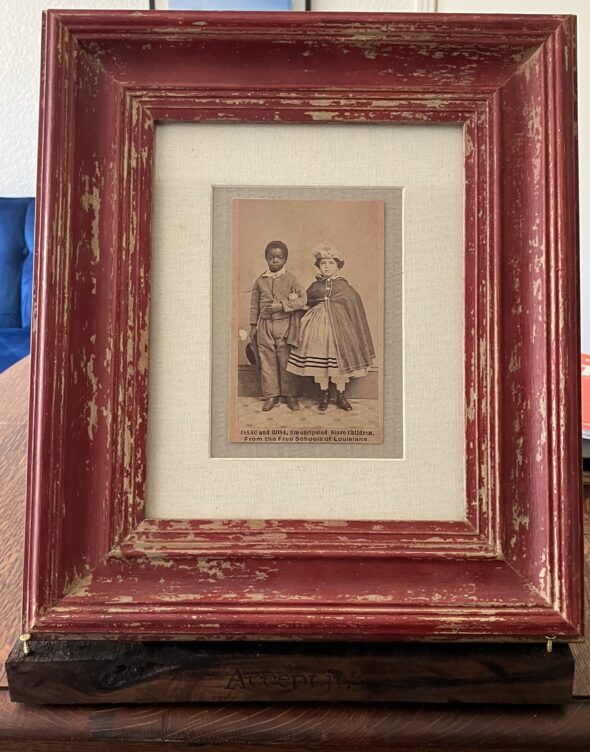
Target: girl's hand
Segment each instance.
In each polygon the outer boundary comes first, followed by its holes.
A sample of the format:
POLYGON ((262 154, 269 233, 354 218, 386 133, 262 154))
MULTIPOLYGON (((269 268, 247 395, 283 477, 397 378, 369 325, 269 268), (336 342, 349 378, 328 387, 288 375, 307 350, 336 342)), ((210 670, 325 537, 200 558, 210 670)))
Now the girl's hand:
POLYGON ((249 338, 251 341, 255 339, 257 334, 257 327, 258 326, 254 325, 250 327, 249 338))

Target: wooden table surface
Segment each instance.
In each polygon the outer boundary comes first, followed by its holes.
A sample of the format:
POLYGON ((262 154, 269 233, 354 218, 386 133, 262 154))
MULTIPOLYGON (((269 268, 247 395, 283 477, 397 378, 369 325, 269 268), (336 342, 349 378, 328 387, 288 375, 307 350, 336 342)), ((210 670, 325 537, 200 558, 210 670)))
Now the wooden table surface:
MULTIPOLYGON (((574 646, 576 658, 575 701, 565 706, 483 706, 399 705, 273 704, 34 707, 11 703, 2 664, 19 634, 26 457, 29 362, 27 358, 0 375, 0 660, 0 750, 69 750, 73 752, 111 750, 142 752, 149 750, 187 751, 193 749, 233 752, 287 749, 299 752, 322 749, 335 749, 345 752, 375 750, 406 752, 421 750, 452 750, 456 752, 536 750, 534 752, 590 750, 590 649, 584 644, 574 646)), ((586 534, 586 560, 590 563, 590 535, 586 534)))

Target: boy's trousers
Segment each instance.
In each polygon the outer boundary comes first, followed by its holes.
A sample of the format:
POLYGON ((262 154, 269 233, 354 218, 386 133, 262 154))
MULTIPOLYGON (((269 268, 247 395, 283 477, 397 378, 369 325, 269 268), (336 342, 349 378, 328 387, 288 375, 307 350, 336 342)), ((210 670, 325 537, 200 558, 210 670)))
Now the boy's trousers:
POLYGON ((261 385, 263 398, 283 396, 297 396, 299 386, 298 381, 299 377, 287 371, 286 368, 291 348, 287 343, 286 339, 290 323, 290 316, 278 319, 260 319, 257 334, 257 343, 261 366, 261 385))

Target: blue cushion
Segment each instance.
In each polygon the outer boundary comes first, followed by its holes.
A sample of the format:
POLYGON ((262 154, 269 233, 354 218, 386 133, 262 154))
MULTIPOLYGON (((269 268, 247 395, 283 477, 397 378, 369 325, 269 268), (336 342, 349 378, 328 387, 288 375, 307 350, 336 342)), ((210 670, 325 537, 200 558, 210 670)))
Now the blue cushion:
POLYGON ((0 328, 0 373, 8 368, 28 354, 30 350, 30 330, 21 328, 0 328))
POLYGON ((34 231, 35 207, 35 199, 27 199, 28 203, 24 228, 24 235, 26 255, 24 259, 22 270, 21 295, 21 326, 24 328, 30 328, 31 324, 32 293, 33 267, 34 231))
POLYGON ((16 328, 21 326, 21 277, 26 245, 24 237, 25 220, 29 202, 27 198, 1 198, 0 203, 0 327, 16 328))

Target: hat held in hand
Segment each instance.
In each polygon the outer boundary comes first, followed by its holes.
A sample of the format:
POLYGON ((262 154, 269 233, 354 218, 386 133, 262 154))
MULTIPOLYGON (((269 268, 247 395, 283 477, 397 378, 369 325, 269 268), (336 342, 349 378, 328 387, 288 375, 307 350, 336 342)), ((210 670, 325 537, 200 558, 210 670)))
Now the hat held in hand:
POLYGON ((254 366, 258 369, 260 368, 260 359, 257 344, 255 339, 248 342, 245 349, 246 356, 250 364, 254 366))

